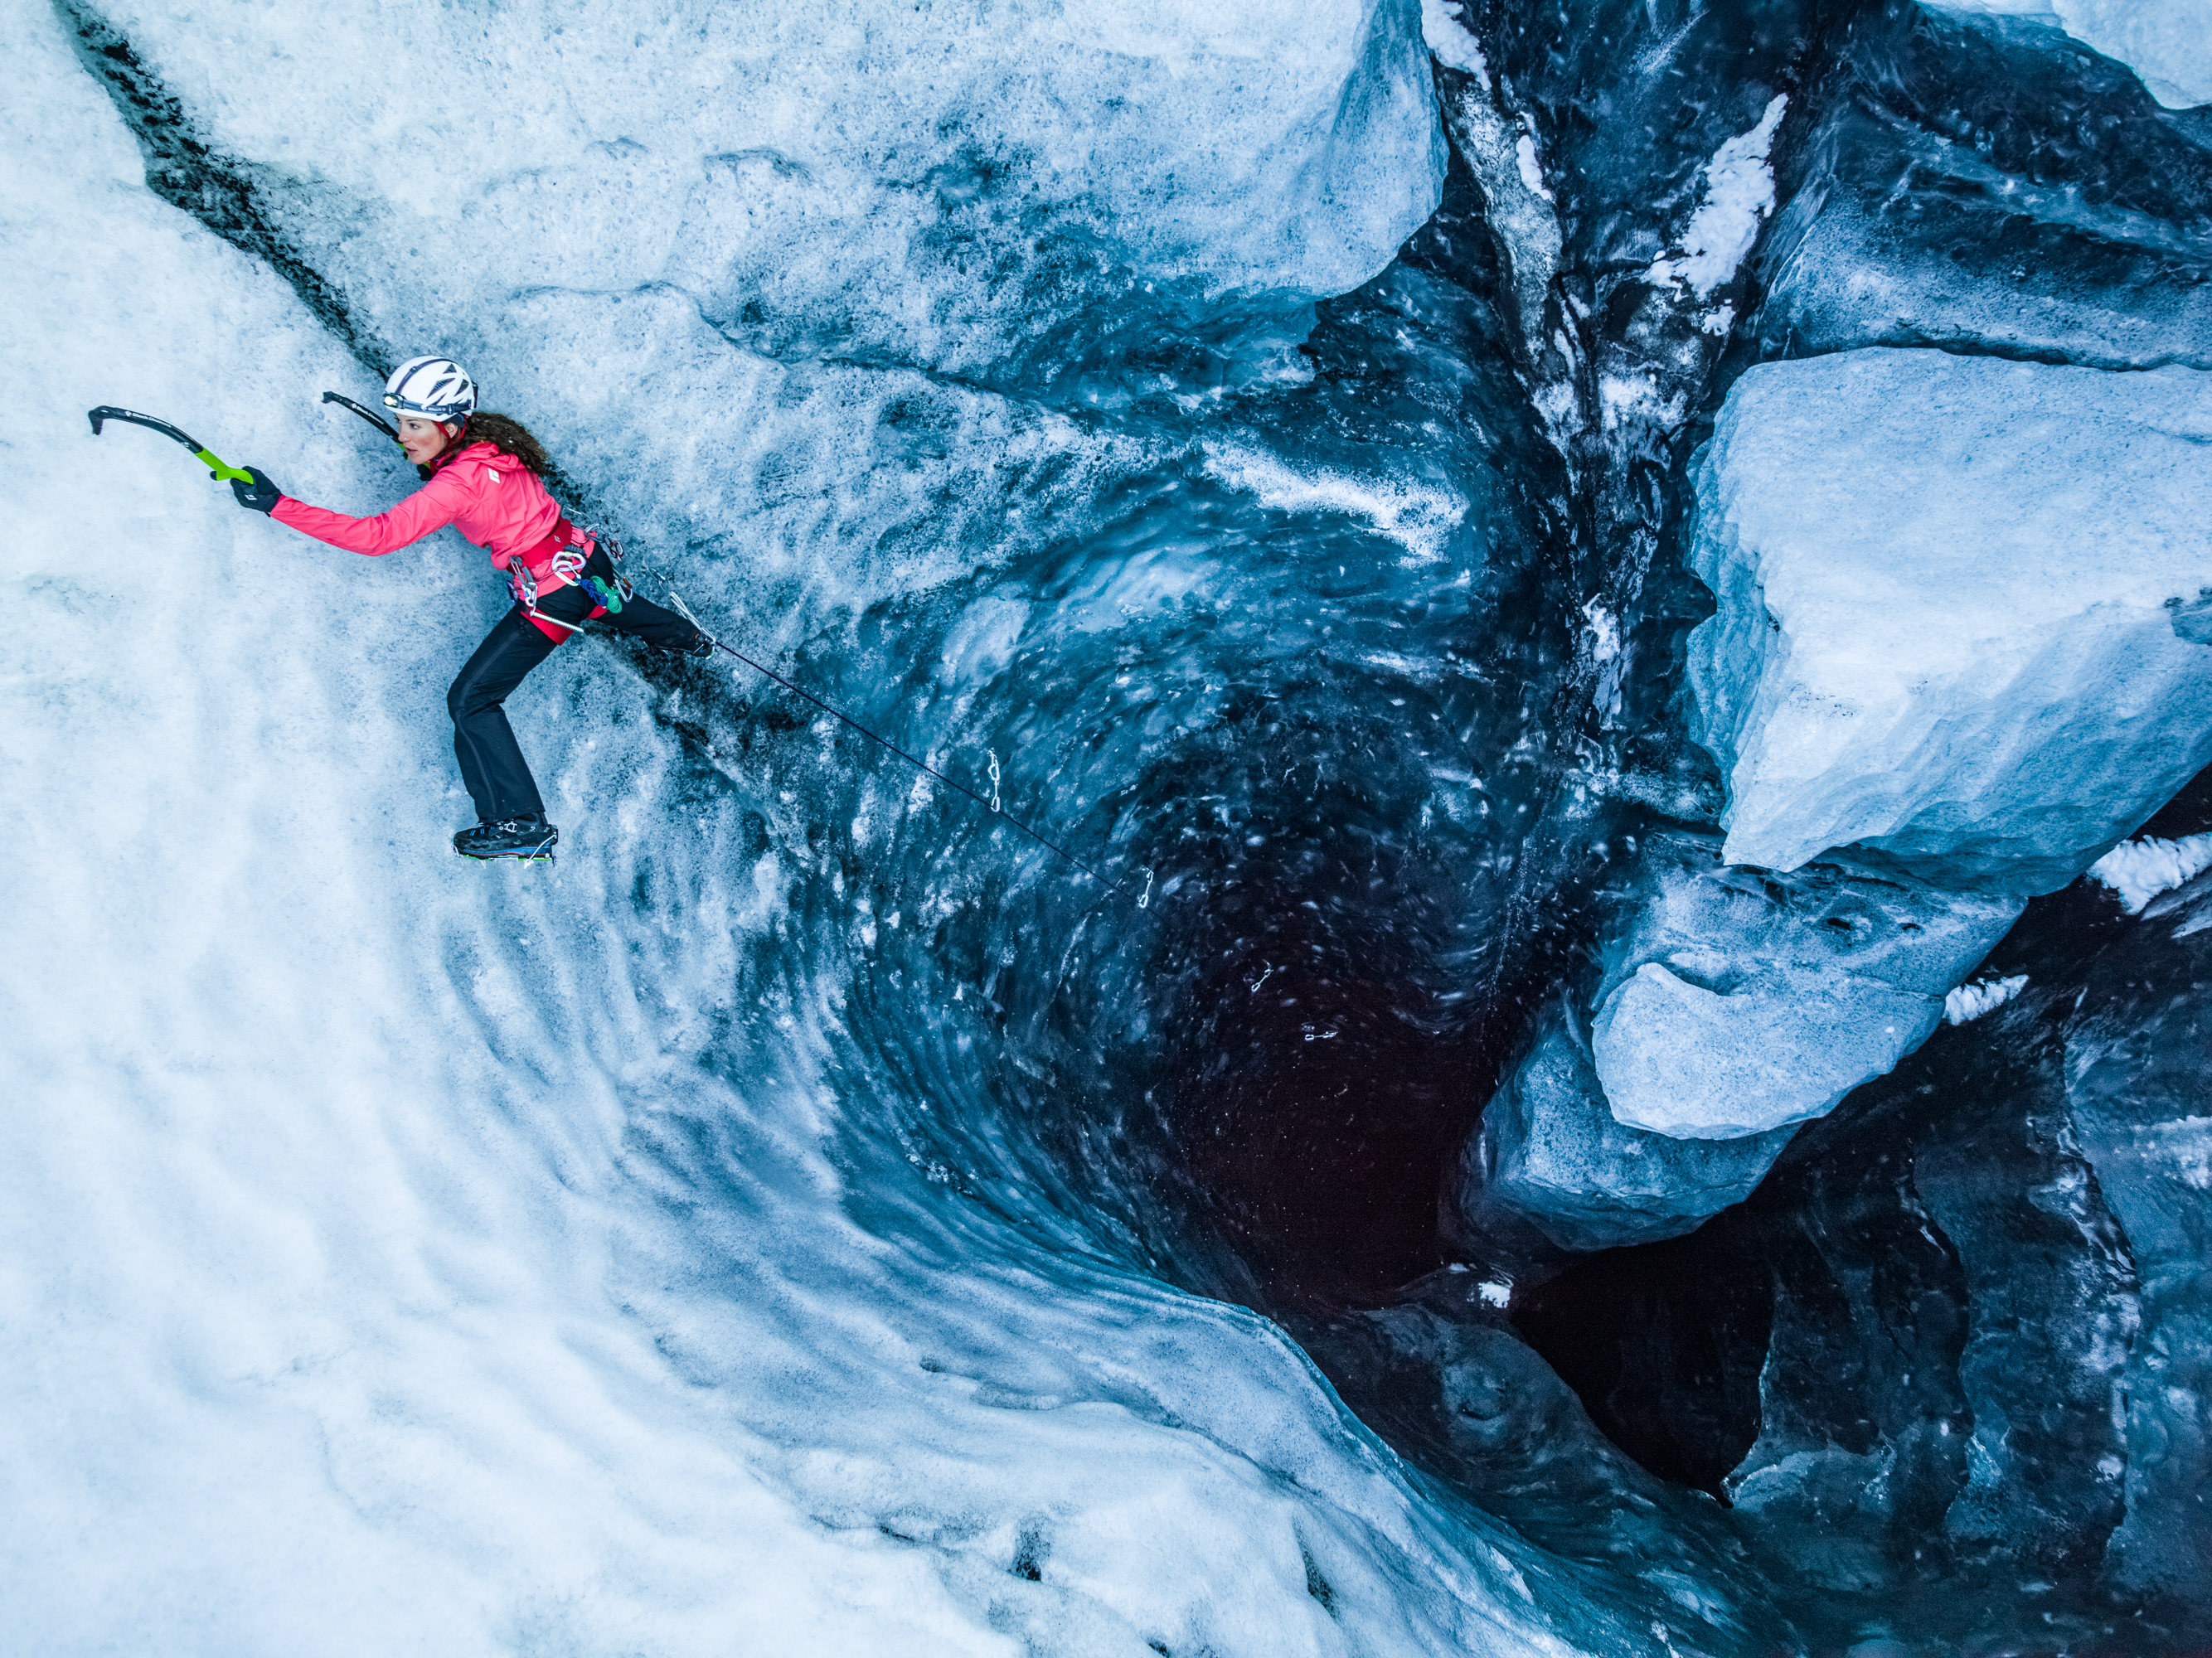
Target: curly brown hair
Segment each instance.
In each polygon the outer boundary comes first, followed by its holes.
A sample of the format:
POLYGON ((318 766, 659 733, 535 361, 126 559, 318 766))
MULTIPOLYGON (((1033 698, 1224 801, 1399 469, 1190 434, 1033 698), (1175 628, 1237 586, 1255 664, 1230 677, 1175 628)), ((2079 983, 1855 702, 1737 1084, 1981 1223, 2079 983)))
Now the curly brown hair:
POLYGON ((521 423, 505 415, 491 412, 474 412, 465 418, 459 431, 433 461, 417 467, 418 473, 427 481, 445 461, 476 442, 490 442, 498 452, 514 457, 535 475, 548 481, 558 478, 559 471, 541 445, 521 423))

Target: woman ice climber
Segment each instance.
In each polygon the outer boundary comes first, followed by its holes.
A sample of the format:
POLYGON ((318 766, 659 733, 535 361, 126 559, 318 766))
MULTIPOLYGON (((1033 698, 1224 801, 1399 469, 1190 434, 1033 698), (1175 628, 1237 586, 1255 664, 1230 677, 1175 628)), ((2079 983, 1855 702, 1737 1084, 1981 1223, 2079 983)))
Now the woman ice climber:
POLYGON ((714 646, 692 623, 630 593, 593 537, 569 523, 544 487, 549 462, 541 446, 520 424, 500 414, 476 412, 478 389, 461 366, 444 357, 419 356, 392 373, 383 400, 398 422, 400 445, 427 483, 397 507, 374 518, 352 518, 286 496, 257 468, 231 484, 239 501, 314 538, 365 555, 380 556, 416 543, 450 523, 471 543, 489 549, 492 567, 506 573, 516 601, 463 666, 447 693, 457 761, 481 821, 453 837, 457 853, 480 859, 549 851, 558 838, 505 714, 504 699, 585 619, 596 618, 660 648, 705 657, 714 646))

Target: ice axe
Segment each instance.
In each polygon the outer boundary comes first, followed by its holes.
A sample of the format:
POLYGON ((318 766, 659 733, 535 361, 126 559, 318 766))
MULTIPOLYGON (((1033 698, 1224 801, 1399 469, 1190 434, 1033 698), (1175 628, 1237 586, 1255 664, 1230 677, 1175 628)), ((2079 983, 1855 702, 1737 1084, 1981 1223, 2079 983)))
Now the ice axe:
POLYGON ((320 400, 325 404, 337 404, 349 410, 376 427, 396 442, 401 441, 397 428, 362 404, 337 392, 325 391, 320 400))
POLYGON ((88 411, 94 434, 100 434, 104 422, 112 420, 137 424, 161 433, 180 443, 210 469, 211 477, 217 480, 234 480, 252 483, 252 475, 247 471, 231 467, 176 425, 146 415, 116 407, 102 405, 88 411))

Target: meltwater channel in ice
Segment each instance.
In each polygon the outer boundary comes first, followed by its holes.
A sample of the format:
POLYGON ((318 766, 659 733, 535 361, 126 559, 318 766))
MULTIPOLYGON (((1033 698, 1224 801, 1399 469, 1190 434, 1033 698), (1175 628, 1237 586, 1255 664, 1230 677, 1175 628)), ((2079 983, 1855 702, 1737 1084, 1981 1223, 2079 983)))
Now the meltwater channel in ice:
POLYGON ((9 1622, 36 1651, 1115 1654, 2179 1651, 2208 1626, 2202 1589, 2203 1113, 2198 580, 2212 187, 2189 7, 1741 3, 1200 5, 269 9, 58 1, 10 14, 6 361, 16 482, 4 748, 16 850, 0 1283, 9 1622), (561 458, 575 499, 728 637, 1073 849, 1113 890, 753 677, 594 641, 559 651, 513 705, 563 841, 554 871, 466 865, 441 693, 505 597, 453 537, 368 562, 241 513, 169 444, 82 419, 98 403, 163 414, 307 500, 369 513, 413 485, 397 455, 335 408, 418 349, 456 355, 561 458))

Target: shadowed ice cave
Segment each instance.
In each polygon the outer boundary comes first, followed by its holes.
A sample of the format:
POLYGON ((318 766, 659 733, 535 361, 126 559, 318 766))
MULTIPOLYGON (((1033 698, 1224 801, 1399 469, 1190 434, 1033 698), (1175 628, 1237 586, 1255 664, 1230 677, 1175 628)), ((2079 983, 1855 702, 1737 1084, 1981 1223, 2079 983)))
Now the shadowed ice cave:
MULTIPOLYGON (((315 395, 368 388, 414 349, 451 351, 562 459, 564 495, 745 647, 1072 850, 1097 879, 760 679, 607 641, 561 653, 515 708, 565 830, 560 872, 425 870, 452 808, 435 689, 500 602, 458 542, 361 568, 194 505, 170 457, 60 454, 32 539, 166 550, 120 598, 54 550, 25 556, 40 617, 109 664, 25 658, 40 815, 66 818, 110 786, 80 755, 151 746, 97 708, 165 708, 164 799, 225 861, 221 925, 183 911, 184 881, 41 888, 35 934, 137 1014, 95 1036, 81 1002, 51 1001, 26 1096, 114 1113, 109 1143, 197 1169, 304 1276, 208 1262, 198 1198, 153 1202, 145 1245, 15 1303, 19 1330, 261 1330, 254 1359, 152 1345, 139 1382, 66 1356, 16 1388, 43 1437, 27 1488, 58 1536, 15 1570, 47 1651, 160 1644, 203 1594, 258 1602, 301 1535, 314 1604, 212 1616, 201 1650, 392 1651, 432 1619, 447 1650, 1195 1652, 2185 1653, 2212 1644, 2206 1059, 2212 815, 2212 125, 2203 25, 2125 5, 1779 0, 1357 3, 1225 21, 1198 9, 817 10, 372 14, 339 26, 56 0, 15 72, 53 155, 13 212, 137 263, 17 276, 33 333, 77 339, 68 398, 172 403, 304 497, 365 513, 411 483, 315 395), (204 1436, 264 1521, 186 1531, 207 1485, 116 1491, 81 1473, 97 1427, 149 1450, 204 1436), (81 941, 106 902, 181 920, 175 971, 81 941), (267 1079, 268 1117, 198 1115, 192 1077, 267 1079), (270 896, 250 869, 302 841, 362 845, 270 896), (148 620, 210 604, 209 581, 238 593, 189 641, 148 620), (367 112, 287 89, 358 72, 367 112), (195 1049, 204 1023, 260 1029, 253 1048, 195 1049), (302 1111, 348 1152, 285 1150, 302 1111), (149 1587, 102 1603, 120 1558, 149 1587)), ((107 1177, 25 1128, 27 1163, 107 1177)))

